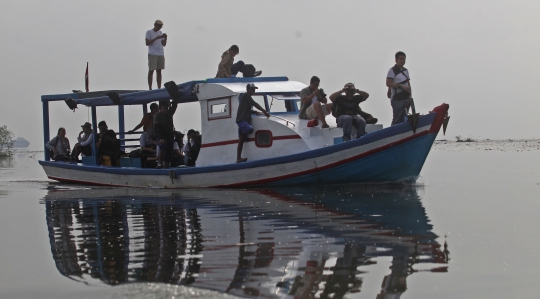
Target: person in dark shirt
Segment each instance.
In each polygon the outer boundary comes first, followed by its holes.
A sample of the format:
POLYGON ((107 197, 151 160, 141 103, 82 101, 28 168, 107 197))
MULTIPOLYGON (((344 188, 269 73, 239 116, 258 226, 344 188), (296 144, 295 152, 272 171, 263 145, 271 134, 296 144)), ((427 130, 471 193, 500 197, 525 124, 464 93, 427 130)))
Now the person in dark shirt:
POLYGON ((113 130, 109 130, 107 125, 105 121, 101 121, 98 125, 99 131, 98 137, 96 145, 99 151, 99 161, 101 161, 103 155, 109 156, 111 160, 111 166, 117 166, 116 161, 120 155, 120 141, 117 139, 116 134, 113 130))
POLYGON ((140 123, 133 129, 129 131, 131 133, 142 127, 143 127, 143 132, 146 132, 149 128, 153 126, 153 123, 154 115, 158 113, 159 111, 158 105, 156 103, 152 103, 150 106, 150 110, 151 112, 144 114, 144 115, 140 123))
POLYGON ((333 113, 337 120, 337 126, 343 128, 343 142, 351 140, 351 134, 353 124, 357 129, 357 138, 359 138, 365 134, 366 120, 360 115, 364 114, 367 118, 368 114, 363 112, 360 107, 359 104, 364 101, 369 97, 369 94, 363 91, 356 89, 353 83, 347 83, 342 90, 337 91, 330 96, 330 99, 333 103, 334 109, 333 113), (341 94, 345 92, 345 95, 341 94))
POLYGON ((259 110, 264 113, 265 116, 269 117, 270 115, 266 110, 253 100, 252 95, 255 94, 255 89, 259 89, 253 83, 249 83, 246 87, 247 92, 243 95, 238 106, 236 122, 238 126, 239 141, 237 151, 237 159, 236 163, 246 162, 248 158, 241 158, 241 154, 243 149, 243 145, 248 139, 248 134, 252 133, 254 129, 251 125, 251 121, 252 107, 255 106, 259 110))
POLYGON ((154 117, 154 128, 157 142, 160 148, 161 153, 159 155, 161 160, 163 158, 163 168, 169 168, 171 160, 173 155, 174 137, 174 129, 173 116, 177 108, 177 102, 173 100, 172 107, 169 100, 164 101, 159 101, 159 111, 154 117))

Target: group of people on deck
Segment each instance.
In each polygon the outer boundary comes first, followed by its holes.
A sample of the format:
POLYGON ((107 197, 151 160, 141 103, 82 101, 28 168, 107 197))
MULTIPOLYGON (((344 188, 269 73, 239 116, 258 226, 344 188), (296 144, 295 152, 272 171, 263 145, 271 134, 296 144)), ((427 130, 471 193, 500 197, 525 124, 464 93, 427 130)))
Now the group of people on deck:
MULTIPOLYGON (((143 132, 140 137, 140 156, 148 167, 154 160, 157 168, 166 168, 179 165, 195 166, 201 143, 201 134, 193 129, 188 131, 186 145, 183 144, 184 134, 175 131, 173 121, 177 106, 177 102, 169 100, 151 104, 149 113, 145 114, 139 125, 129 132, 133 133, 142 126, 143 132)), ((360 108, 360 103, 367 100, 369 96, 367 92, 357 89, 353 83, 348 83, 341 89, 333 93, 328 97, 319 86, 321 81, 317 76, 312 76, 309 86, 300 91, 301 104, 299 118, 320 121, 322 130, 329 127, 324 118, 331 113, 336 119, 337 126, 343 129, 343 142, 353 139, 353 127, 356 128, 356 138, 362 137, 366 132, 366 124, 375 124, 379 120, 360 108)), ((390 99, 393 112, 392 125, 403 122, 412 100, 409 71, 404 67, 406 54, 398 51, 395 55, 396 64, 388 71, 386 82, 388 89, 387 95, 390 99)), ((71 149, 65 128, 60 128, 57 135, 46 144, 52 159, 58 161, 78 161, 79 155, 89 156, 93 155, 93 135, 91 123, 84 123, 77 139, 78 143, 71 149)), ((163 25, 162 20, 156 20, 153 28, 146 32, 145 42, 148 49, 148 87, 152 90, 153 74, 155 70, 158 88, 161 88, 162 77, 161 70, 165 68, 164 48, 167 44, 167 35, 161 32, 163 25)), ((246 86, 246 92, 240 100, 236 120, 239 138, 237 150, 237 164, 248 160, 242 157, 243 144, 248 140, 248 136, 255 129, 250 125, 253 106, 269 117, 269 113, 252 99, 257 87, 251 83, 246 86)), ((255 77, 261 75, 262 71, 257 71, 253 65, 239 61, 235 63, 234 59, 239 53, 239 47, 235 44, 222 54, 217 73, 215 78, 234 78, 240 73, 245 77, 255 77)), ((97 136, 96 145, 99 154, 98 163, 104 156, 109 157, 111 166, 117 166, 117 159, 124 154, 114 131, 109 129, 105 121, 98 123, 99 132, 97 136)))
MULTIPOLYGON (((356 139, 366 134, 366 124, 377 124, 378 119, 360 109, 360 103, 366 100, 369 96, 367 92, 357 89, 353 83, 348 83, 341 89, 331 94, 328 99, 323 89, 319 88, 320 80, 317 76, 312 76, 309 86, 301 90, 299 95, 301 102, 299 117, 301 119, 322 121, 321 129, 330 128, 325 119, 327 115, 332 114, 336 119, 337 126, 343 129, 343 142, 351 141, 354 126, 356 129, 356 139)), ((396 65, 388 71, 386 81, 388 89, 387 95, 390 99, 393 112, 392 125, 403 122, 406 115, 406 111, 412 102, 411 93, 410 79, 408 71, 404 66, 406 59, 405 53, 398 51, 395 55, 396 65)), ((248 160, 241 156, 244 142, 248 139, 248 135, 255 130, 250 124, 251 116, 251 108, 255 107, 269 117, 268 112, 255 102, 251 97, 257 88, 254 84, 250 83, 246 87, 247 92, 242 97, 239 104, 236 121, 238 126, 239 141, 237 149, 237 164, 248 160)))

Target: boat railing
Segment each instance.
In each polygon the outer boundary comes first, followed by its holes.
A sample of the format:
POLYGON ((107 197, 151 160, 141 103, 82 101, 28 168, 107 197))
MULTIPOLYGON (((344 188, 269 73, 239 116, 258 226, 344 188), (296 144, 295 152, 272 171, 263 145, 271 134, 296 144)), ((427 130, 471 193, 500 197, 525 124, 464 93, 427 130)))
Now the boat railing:
POLYGON ((281 120, 286 122, 287 127, 289 123, 293 125, 294 128, 295 126, 295 124, 289 120, 286 119, 281 117, 270 114, 270 117, 273 117, 281 120))

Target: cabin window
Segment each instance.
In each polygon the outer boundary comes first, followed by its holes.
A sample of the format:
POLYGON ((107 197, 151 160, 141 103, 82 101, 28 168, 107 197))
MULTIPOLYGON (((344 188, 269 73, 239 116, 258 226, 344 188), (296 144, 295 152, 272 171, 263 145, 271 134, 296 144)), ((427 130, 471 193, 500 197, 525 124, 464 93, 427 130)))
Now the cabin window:
POLYGON ((255 142, 257 147, 271 147, 272 145, 272 132, 267 130, 260 130, 255 132, 255 142))
POLYGON ((268 101, 271 113, 279 113, 296 112, 300 110, 295 108, 295 101, 299 99, 298 95, 291 94, 293 95, 268 95, 268 101))
MULTIPOLYGON (((262 108, 267 109, 268 109, 265 101, 265 97, 262 95, 253 95, 252 98, 255 102, 259 104, 262 108)), ((258 109, 254 108, 254 110, 258 111, 258 109)))
POLYGON ((207 101, 207 104, 208 120, 213 120, 218 119, 229 118, 231 117, 230 104, 230 97, 225 98, 213 99, 207 101))

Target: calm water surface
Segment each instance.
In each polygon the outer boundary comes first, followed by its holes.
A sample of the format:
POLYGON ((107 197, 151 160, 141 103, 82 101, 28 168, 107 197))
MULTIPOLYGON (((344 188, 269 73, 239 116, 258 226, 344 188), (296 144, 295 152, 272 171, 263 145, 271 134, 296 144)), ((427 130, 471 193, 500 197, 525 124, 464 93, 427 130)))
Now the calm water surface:
POLYGON ((166 190, 103 188, 90 188, 49 182, 37 162, 43 153, 19 153, 13 159, 0 159, 0 298, 226 298, 238 296, 260 298, 530 298, 539 293, 540 263, 538 259, 540 240, 538 213, 540 209, 540 143, 492 142, 474 144, 438 143, 430 155, 417 185, 353 185, 256 190, 166 190))

